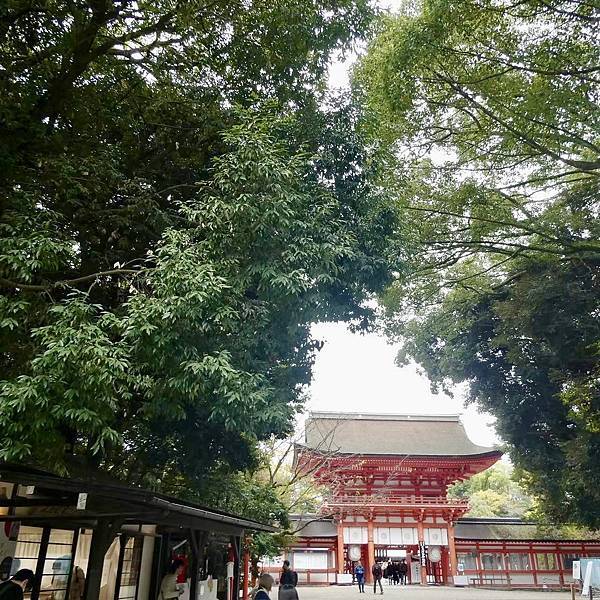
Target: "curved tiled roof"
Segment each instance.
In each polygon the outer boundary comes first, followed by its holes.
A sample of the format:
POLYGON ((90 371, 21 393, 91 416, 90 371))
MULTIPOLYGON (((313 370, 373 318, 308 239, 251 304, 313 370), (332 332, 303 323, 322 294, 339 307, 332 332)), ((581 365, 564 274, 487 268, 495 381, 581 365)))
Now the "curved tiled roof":
POLYGON ((500 454, 497 448, 476 445, 469 439, 458 415, 416 415, 316 412, 311 412, 308 417, 305 429, 305 446, 314 450, 347 454, 378 455, 445 456, 470 456, 494 453, 500 454))

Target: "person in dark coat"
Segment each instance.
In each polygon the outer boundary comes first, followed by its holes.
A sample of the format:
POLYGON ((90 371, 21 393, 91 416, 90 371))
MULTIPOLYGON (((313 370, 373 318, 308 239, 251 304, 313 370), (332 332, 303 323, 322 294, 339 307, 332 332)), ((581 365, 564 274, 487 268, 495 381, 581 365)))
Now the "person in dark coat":
POLYGON ((403 586, 407 584, 408 566, 406 562, 407 561, 403 559, 400 564, 399 566, 399 570, 400 582, 403 586))
POLYGON ((400 582, 399 564, 397 562, 393 562, 395 563, 392 563, 392 572, 393 584, 396 585, 400 582))
POLYGON ((278 600, 298 600, 298 595, 296 587, 298 582, 298 574, 291 569, 289 561, 285 560, 283 563, 283 568, 280 577, 279 585, 278 600))
POLYGON ((20 569, 10 579, 0 584, 0 600, 23 600, 24 596, 24 592, 30 589, 33 583, 35 577, 33 571, 26 569, 20 569))
POLYGON ((374 593, 376 593, 377 585, 378 583, 380 588, 380 593, 383 594, 382 580, 383 574, 381 564, 378 562, 373 565, 372 570, 373 579, 374 587, 374 593))

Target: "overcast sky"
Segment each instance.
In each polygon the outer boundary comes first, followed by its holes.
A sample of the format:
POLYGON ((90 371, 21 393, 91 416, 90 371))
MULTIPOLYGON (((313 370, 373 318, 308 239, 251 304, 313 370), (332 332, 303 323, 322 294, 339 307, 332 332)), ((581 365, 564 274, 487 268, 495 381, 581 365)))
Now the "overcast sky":
POLYGON ((465 408, 463 390, 457 388, 452 398, 445 395, 432 395, 427 377, 418 374, 415 366, 399 368, 394 363, 397 347, 389 345, 384 337, 376 334, 352 334, 343 323, 316 324, 313 329, 314 336, 326 342, 318 356, 314 370, 314 379, 309 391, 310 399, 307 405, 307 410, 317 410, 359 412, 374 412, 412 414, 462 414, 462 419, 471 441, 481 445, 492 445, 499 442, 493 426, 493 416, 480 413, 472 406, 465 408))
MULTIPOLYGON (((384 337, 376 334, 363 335, 353 334, 342 323, 318 324, 313 327, 315 337, 326 342, 318 356, 314 371, 314 379, 309 391, 310 399, 307 405, 308 410, 426 414, 462 414, 462 419, 471 441, 481 445, 492 445, 499 442, 493 424, 494 420, 491 415, 478 412, 475 406, 464 407, 464 390, 456 389, 452 398, 444 395, 432 395, 427 377, 418 374, 416 366, 397 367, 394 361, 398 349, 389 345, 384 337)), ((348 71, 355 59, 352 55, 343 62, 338 59, 332 63, 329 73, 329 83, 332 88, 346 87, 348 83, 348 71)), ((382 0, 379 5, 383 8, 393 8, 400 3, 396 0, 382 0)))

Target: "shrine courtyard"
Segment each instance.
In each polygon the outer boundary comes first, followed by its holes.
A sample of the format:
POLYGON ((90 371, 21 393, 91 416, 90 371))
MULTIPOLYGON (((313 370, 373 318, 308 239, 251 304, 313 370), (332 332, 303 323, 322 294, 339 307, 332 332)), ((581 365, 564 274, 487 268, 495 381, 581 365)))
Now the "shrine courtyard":
MULTIPOLYGON (((547 598, 551 600, 570 600, 571 594, 567 591, 553 591, 531 590, 526 591, 473 588, 460 588, 440 586, 436 587, 406 586, 388 586, 384 584, 384 599, 392 600, 543 600, 547 598)), ((366 588, 365 594, 359 594, 357 588, 353 586, 334 586, 324 587, 298 586, 299 600, 357 600, 375 598, 372 589, 366 588)), ((271 594, 273 600, 277 599, 277 591, 275 588, 271 594)), ((377 597, 383 598, 378 592, 377 597)), ((577 598, 581 597, 577 594, 577 598)))

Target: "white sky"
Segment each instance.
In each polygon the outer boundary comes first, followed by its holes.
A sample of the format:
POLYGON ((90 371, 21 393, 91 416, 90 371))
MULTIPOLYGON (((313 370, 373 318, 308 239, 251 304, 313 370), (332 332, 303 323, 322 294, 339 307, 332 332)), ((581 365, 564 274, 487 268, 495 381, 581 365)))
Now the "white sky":
POLYGON ((326 410, 330 411, 399 413, 406 414, 462 414, 462 419, 471 441, 481 445, 492 445, 499 442, 492 424, 494 420, 490 414, 480 413, 472 405, 465 409, 463 390, 456 388, 453 398, 443 395, 432 395, 427 377, 418 374, 415 365, 400 368, 395 365, 396 347, 388 344, 385 338, 377 334, 352 334, 342 322, 313 325, 313 336, 326 342, 319 354, 313 371, 314 379, 309 391, 310 398, 307 404, 307 410, 326 410))
MULTIPOLYGON (((457 388, 452 398, 445 395, 432 395, 427 377, 418 374, 416 366, 412 365, 400 368, 395 365, 397 347, 389 345, 383 336, 376 334, 352 334, 343 323, 315 324, 312 331, 315 337, 326 342, 319 354, 313 372, 314 378, 309 390, 308 410, 316 410, 421 414, 460 414, 471 441, 481 445, 492 445, 500 442, 493 426, 494 419, 491 415, 478 412, 474 406, 464 407, 464 390, 457 388)), ((348 56, 344 63, 339 56, 331 65, 329 72, 329 86, 333 88, 347 87, 349 82, 348 73, 357 56, 348 56)), ((380 0, 379 6, 386 9, 397 7, 400 0, 380 0)))

